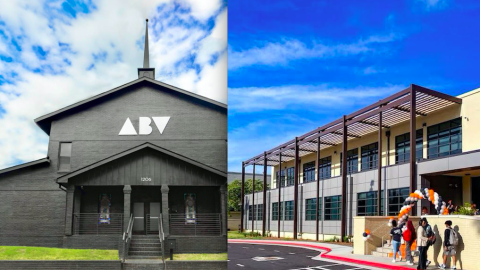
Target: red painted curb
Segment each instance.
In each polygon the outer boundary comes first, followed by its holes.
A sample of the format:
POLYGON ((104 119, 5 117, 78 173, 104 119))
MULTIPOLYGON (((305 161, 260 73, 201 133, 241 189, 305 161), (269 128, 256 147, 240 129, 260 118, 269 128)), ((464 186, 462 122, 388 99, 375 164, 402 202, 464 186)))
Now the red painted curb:
POLYGON ((285 245, 294 246, 305 247, 323 250, 326 252, 318 255, 323 258, 342 261, 346 262, 359 264, 374 267, 387 269, 398 270, 412 270, 412 268, 401 266, 392 265, 381 263, 362 260, 345 257, 341 256, 333 255, 328 255, 327 253, 331 252, 331 249, 327 247, 309 244, 309 243, 296 242, 284 241, 269 241, 257 240, 229 239, 228 242, 231 243, 239 243, 260 244, 264 244, 285 245))

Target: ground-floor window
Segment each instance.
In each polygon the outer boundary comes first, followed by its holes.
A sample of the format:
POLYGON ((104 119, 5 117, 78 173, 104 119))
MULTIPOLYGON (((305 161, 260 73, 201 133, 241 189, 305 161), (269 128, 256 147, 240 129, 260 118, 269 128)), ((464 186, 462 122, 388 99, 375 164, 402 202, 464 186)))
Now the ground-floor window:
MULTIPOLYGON (((306 199, 305 204, 306 221, 307 220, 316 220, 316 208, 317 202, 316 204, 317 199, 316 198, 312 198, 310 199, 306 199)), ((318 206, 319 219, 321 219, 322 203, 322 198, 319 198, 319 202, 320 202, 318 206)))
POLYGON ((293 186, 294 184, 294 167, 291 167, 287 169, 287 186, 293 186))
MULTIPOLYGON (((357 193, 357 216, 376 216, 377 214, 377 205, 378 191, 371 191, 367 192, 357 193)), ((381 195, 381 215, 383 215, 384 211, 384 193, 382 190, 381 195)))
POLYGON ((339 195, 335 196, 325 197, 325 211, 324 209, 325 220, 340 220, 341 218, 341 195, 339 195))
MULTIPOLYGON (((263 204, 259 204, 254 206, 255 210, 255 220, 263 220, 263 204)), ((252 215, 254 211, 252 211, 252 205, 250 205, 249 208, 249 220, 252 220, 252 215)))
MULTIPOLYGON (((278 207, 279 203, 277 202, 273 203, 272 204, 272 220, 278 220, 279 216, 278 217, 279 211, 278 207)), ((283 220, 283 212, 284 204, 285 203, 281 202, 280 207, 280 220, 283 220)))
POLYGON ((388 192, 388 215, 391 216, 397 216, 404 203, 406 198, 409 196, 409 188, 407 187, 408 188, 389 189, 388 192))
POLYGON ((286 201, 285 204, 285 220, 293 220, 294 204, 294 202, 292 201, 286 201))

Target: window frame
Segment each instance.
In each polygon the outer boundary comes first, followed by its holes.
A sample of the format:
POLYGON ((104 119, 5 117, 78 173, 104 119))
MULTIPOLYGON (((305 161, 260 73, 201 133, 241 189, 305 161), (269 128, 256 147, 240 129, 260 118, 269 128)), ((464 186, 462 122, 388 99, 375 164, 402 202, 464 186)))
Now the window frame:
POLYGON ((312 162, 304 163, 303 166, 303 183, 315 182, 315 172, 316 170, 315 165, 315 161, 310 161, 312 162), (310 177, 307 177, 308 176, 310 177))
MULTIPOLYGON (((357 195, 357 216, 377 216, 377 205, 378 191, 368 191, 366 192, 358 192, 357 195), (364 194, 368 195, 373 194, 373 197, 359 198, 364 194), (360 206, 360 201, 364 201, 366 202, 364 206, 360 206), (373 207, 373 211, 367 211, 368 207, 373 207), (373 204, 371 205, 368 204, 369 201, 373 201, 373 204), (361 208, 365 209, 365 211, 360 211, 361 208)), ((385 201, 384 199, 385 195, 384 194, 384 190, 382 190, 381 193, 381 214, 379 215, 383 216, 385 211, 384 210, 385 201)))
POLYGON ((462 153, 462 117, 451 119, 451 120, 440 123, 427 127, 427 159, 438 158, 452 155, 462 153), (448 151, 440 152, 443 147, 448 147, 448 151), (452 151, 452 145, 456 145, 456 149, 452 151), (441 127, 446 125, 448 125, 447 129, 441 127), (455 141, 452 141, 452 137, 456 137, 455 141), (448 138, 448 142, 441 142, 446 140, 448 138), (431 153, 434 149, 436 153, 431 153))
POLYGON ((333 196, 329 196, 324 198, 324 220, 327 221, 334 221, 341 220, 342 210, 342 195, 335 195, 333 196), (337 213, 333 213, 329 212, 332 210, 336 210, 339 212, 337 213), (336 198, 336 200, 327 202, 327 200, 332 199, 333 199, 336 198), (336 206, 330 206, 333 205, 336 204, 336 206))
POLYGON ((285 201, 284 204, 284 215, 285 221, 293 221, 294 215, 294 201, 292 200, 290 201, 285 201))
POLYGON ((294 176, 295 178, 295 172, 294 167, 290 167, 286 169, 288 170, 287 171, 286 175, 287 174, 286 184, 287 188, 289 186, 293 186, 295 181, 294 176), (291 175, 291 179, 290 177, 291 175))
MULTIPOLYGON (((400 164, 404 163, 409 162, 410 158, 410 132, 408 132, 403 134, 395 136, 395 164, 400 164), (399 148, 399 144, 404 144, 402 145, 399 148)), ((416 157, 417 161, 423 159, 423 128, 416 130, 416 157)))
POLYGON ((319 172, 320 180, 323 180, 331 178, 332 157, 333 156, 326 156, 328 157, 321 158, 319 161, 319 172))
POLYGON ((361 146, 361 152, 360 150, 361 158, 361 171, 371 170, 372 169, 376 169, 378 165, 378 142, 375 142, 367 145, 361 146), (364 158, 369 160, 364 162, 364 158), (364 166, 364 164, 368 164, 370 166, 364 166))
MULTIPOLYGON (((310 199, 305 199, 305 220, 307 221, 311 221, 316 220, 316 210, 317 202, 316 204, 317 198, 308 198, 310 199)), ((320 202, 318 206, 319 220, 322 220, 322 199, 320 196, 319 201, 320 202)))
POLYGON ((70 141, 61 141, 59 142, 58 153, 58 157, 57 172, 70 172, 71 170, 71 163, 73 148, 73 143, 70 141), (70 154, 69 158, 68 169, 61 168, 61 164, 62 156, 61 157, 62 144, 70 144, 70 154))
POLYGON ((409 195, 409 188, 407 187, 402 187, 404 188, 400 188, 388 189, 387 208, 388 217, 389 216, 397 216, 405 200, 409 195), (397 202, 393 203, 391 203, 391 199, 396 199, 399 198, 397 202), (397 207, 397 211, 391 211, 391 207, 397 207), (397 190, 398 194, 394 196, 390 194, 394 192, 397 190))

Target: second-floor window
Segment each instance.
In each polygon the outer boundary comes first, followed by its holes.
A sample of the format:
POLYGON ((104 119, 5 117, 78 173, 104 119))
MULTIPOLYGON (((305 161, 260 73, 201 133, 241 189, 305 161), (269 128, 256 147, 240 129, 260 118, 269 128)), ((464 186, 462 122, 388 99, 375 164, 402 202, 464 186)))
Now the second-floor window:
POLYGON ((427 131, 428 153, 428 158, 434 158, 439 157, 446 156, 462 152, 462 118, 458 118, 449 121, 428 127, 427 131))
POLYGON ((306 183, 315 181, 315 161, 314 161, 312 162, 311 162, 303 164, 303 181, 306 183))
POLYGON ((320 179, 327 179, 331 177, 331 156, 328 157, 322 158, 321 158, 319 162, 320 179))
POLYGON ((72 147, 72 143, 68 142, 62 142, 61 144, 60 142, 59 157, 59 163, 58 170, 62 172, 66 172, 70 171, 71 167, 71 159, 72 147))
POLYGON ((287 186, 293 186, 294 184, 294 167, 291 167, 287 169, 287 186))
POLYGON ((285 186, 285 170, 281 170, 276 172, 276 174, 275 185, 278 189, 279 185, 278 183, 280 183, 280 186, 283 187, 285 186), (281 175, 280 176, 280 171, 281 173, 281 175))
MULTIPOLYGON (((395 158, 396 164, 407 162, 410 160, 410 132, 403 134, 395 137, 395 158)), ((417 160, 423 159, 423 129, 416 130, 416 156, 417 160)))
POLYGON ((378 152, 378 142, 377 142, 367 145, 361 147, 361 170, 363 171, 377 168, 378 152))
MULTIPOLYGON (((357 173, 358 171, 358 148, 353 148, 355 149, 348 150, 347 153, 347 174, 357 173)), ((343 155, 343 153, 340 153, 340 174, 342 173, 343 155)))

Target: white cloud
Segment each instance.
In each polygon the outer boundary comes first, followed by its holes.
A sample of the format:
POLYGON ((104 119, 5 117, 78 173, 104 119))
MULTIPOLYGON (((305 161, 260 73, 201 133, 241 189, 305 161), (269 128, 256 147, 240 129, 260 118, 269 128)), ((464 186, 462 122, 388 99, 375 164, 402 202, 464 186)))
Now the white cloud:
POLYGON ((281 65, 286 65, 289 61, 304 59, 328 58, 362 54, 371 52, 375 52, 373 44, 391 42, 400 37, 394 34, 390 34, 385 36, 371 36, 364 40, 362 39, 354 43, 338 44, 325 44, 314 42, 310 46, 296 39, 286 39, 280 42, 268 42, 256 47, 249 48, 245 50, 236 51, 235 48, 229 48, 229 69, 234 70, 243 67, 255 65, 264 65, 268 66, 281 65))
POLYGON ((267 110, 282 110, 287 108, 292 109, 297 108, 315 110, 337 109, 346 106, 354 106, 358 104, 365 104, 389 94, 405 88, 405 86, 397 85, 390 85, 379 87, 367 87, 361 86, 350 88, 335 87, 326 85, 286 85, 288 86, 262 87, 229 88, 229 113, 253 112, 267 110))
POLYGON ((0 82, 0 151, 0 168, 45 157, 49 138, 34 123, 32 119, 83 99, 111 89, 137 78, 136 68, 143 66, 143 37, 145 30, 145 18, 149 18, 150 65, 156 68, 157 80, 203 95, 226 103, 226 35, 227 11, 219 0, 199 1, 206 6, 182 0, 183 10, 176 9, 177 2, 167 0, 117 1, 114 6, 109 0, 99 0, 89 5, 90 13, 77 13, 75 18, 63 12, 59 1, 49 2, 25 0, 3 2, 0 11, 0 29, 6 37, 0 36, 0 54, 12 58, 13 62, 0 61, 0 73, 5 82, 0 82), (207 21, 211 17, 216 24, 210 30, 207 21), (38 57, 38 45, 46 53, 44 57, 38 57), (22 50, 17 51, 15 41, 22 50))

